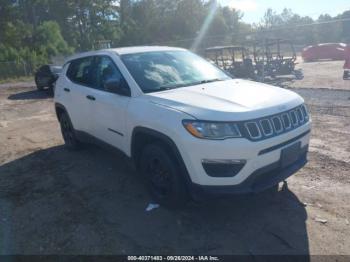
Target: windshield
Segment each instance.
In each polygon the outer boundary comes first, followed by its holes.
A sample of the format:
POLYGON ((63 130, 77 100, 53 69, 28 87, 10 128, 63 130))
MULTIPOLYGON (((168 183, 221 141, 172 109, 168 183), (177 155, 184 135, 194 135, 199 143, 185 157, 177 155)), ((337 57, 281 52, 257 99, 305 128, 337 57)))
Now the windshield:
POLYGON ((58 66, 51 66, 51 71, 56 74, 60 74, 62 70, 62 67, 58 66))
POLYGON ((199 84, 217 81, 221 81, 231 79, 231 77, 204 59, 188 51, 161 51, 157 52, 148 52, 122 55, 121 58, 129 71, 144 93, 152 92, 199 84))

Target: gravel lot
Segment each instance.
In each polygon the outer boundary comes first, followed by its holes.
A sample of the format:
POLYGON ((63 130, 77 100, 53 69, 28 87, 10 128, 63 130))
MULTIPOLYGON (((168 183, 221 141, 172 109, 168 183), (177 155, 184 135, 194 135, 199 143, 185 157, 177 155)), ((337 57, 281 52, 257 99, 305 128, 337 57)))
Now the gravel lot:
POLYGON ((54 113, 52 98, 44 92, 37 92, 31 83, 19 83, 0 86, 0 254, 179 254, 329 254, 350 254, 350 81, 342 81, 342 62, 324 62, 298 65, 304 69, 305 79, 301 81, 281 80, 280 85, 290 88, 302 95, 310 106, 313 119, 313 131, 308 165, 288 180, 288 184, 281 185, 279 192, 265 192, 257 195, 239 196, 202 203, 193 203, 179 211, 161 208, 148 212, 144 211, 150 200, 137 174, 122 156, 91 146, 77 152, 68 152, 62 147, 63 142, 54 113))

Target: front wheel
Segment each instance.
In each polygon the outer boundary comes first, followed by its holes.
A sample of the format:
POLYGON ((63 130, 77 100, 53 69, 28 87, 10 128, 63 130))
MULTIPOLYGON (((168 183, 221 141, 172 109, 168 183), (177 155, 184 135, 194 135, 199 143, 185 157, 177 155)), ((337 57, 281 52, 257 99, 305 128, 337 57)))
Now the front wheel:
POLYGON ((186 204, 189 199, 187 189, 179 167, 178 162, 175 158, 164 149, 162 145, 154 144, 150 144, 145 147, 140 158, 139 167, 141 173, 146 183, 146 185, 152 197, 160 204, 169 207, 180 207, 186 204))
POLYGON ((60 115, 59 120, 61 128, 62 135, 65 142, 65 146, 69 149, 71 150, 75 150, 79 149, 80 145, 80 143, 76 137, 74 129, 69 117, 67 113, 66 114, 65 112, 60 115))

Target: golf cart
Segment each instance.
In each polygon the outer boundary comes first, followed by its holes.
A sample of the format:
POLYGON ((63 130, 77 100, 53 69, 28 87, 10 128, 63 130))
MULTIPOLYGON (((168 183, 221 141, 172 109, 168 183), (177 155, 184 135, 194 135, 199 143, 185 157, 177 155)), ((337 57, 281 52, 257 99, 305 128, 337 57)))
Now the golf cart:
POLYGON ((255 72, 252 59, 250 58, 248 50, 244 47, 240 46, 220 46, 216 47, 210 47, 205 50, 205 57, 213 62, 222 69, 226 71, 234 76, 238 78, 248 78, 255 79, 255 72))
POLYGON ((303 79, 303 74, 301 70, 295 70, 296 60, 296 54, 293 43, 289 40, 277 39, 266 39, 262 41, 258 41, 254 42, 253 47, 253 54, 255 65, 256 70, 259 78, 263 78, 268 77, 275 78, 279 76, 294 75, 298 79, 303 79))

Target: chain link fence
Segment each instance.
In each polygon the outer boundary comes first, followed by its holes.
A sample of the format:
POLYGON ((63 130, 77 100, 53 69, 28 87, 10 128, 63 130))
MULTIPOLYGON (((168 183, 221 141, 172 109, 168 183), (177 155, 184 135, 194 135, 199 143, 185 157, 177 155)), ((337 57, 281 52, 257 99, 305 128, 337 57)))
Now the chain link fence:
POLYGON ((28 76, 33 74, 34 68, 28 63, 24 61, 0 61, 0 80, 4 79, 20 77, 24 76, 28 76))
POLYGON ((60 56, 51 57, 49 61, 42 61, 17 59, 13 61, 0 61, 0 80, 7 80, 7 79, 30 76, 33 76, 35 72, 41 65, 48 64, 60 66, 62 66, 67 57, 67 56, 60 55, 60 56))

